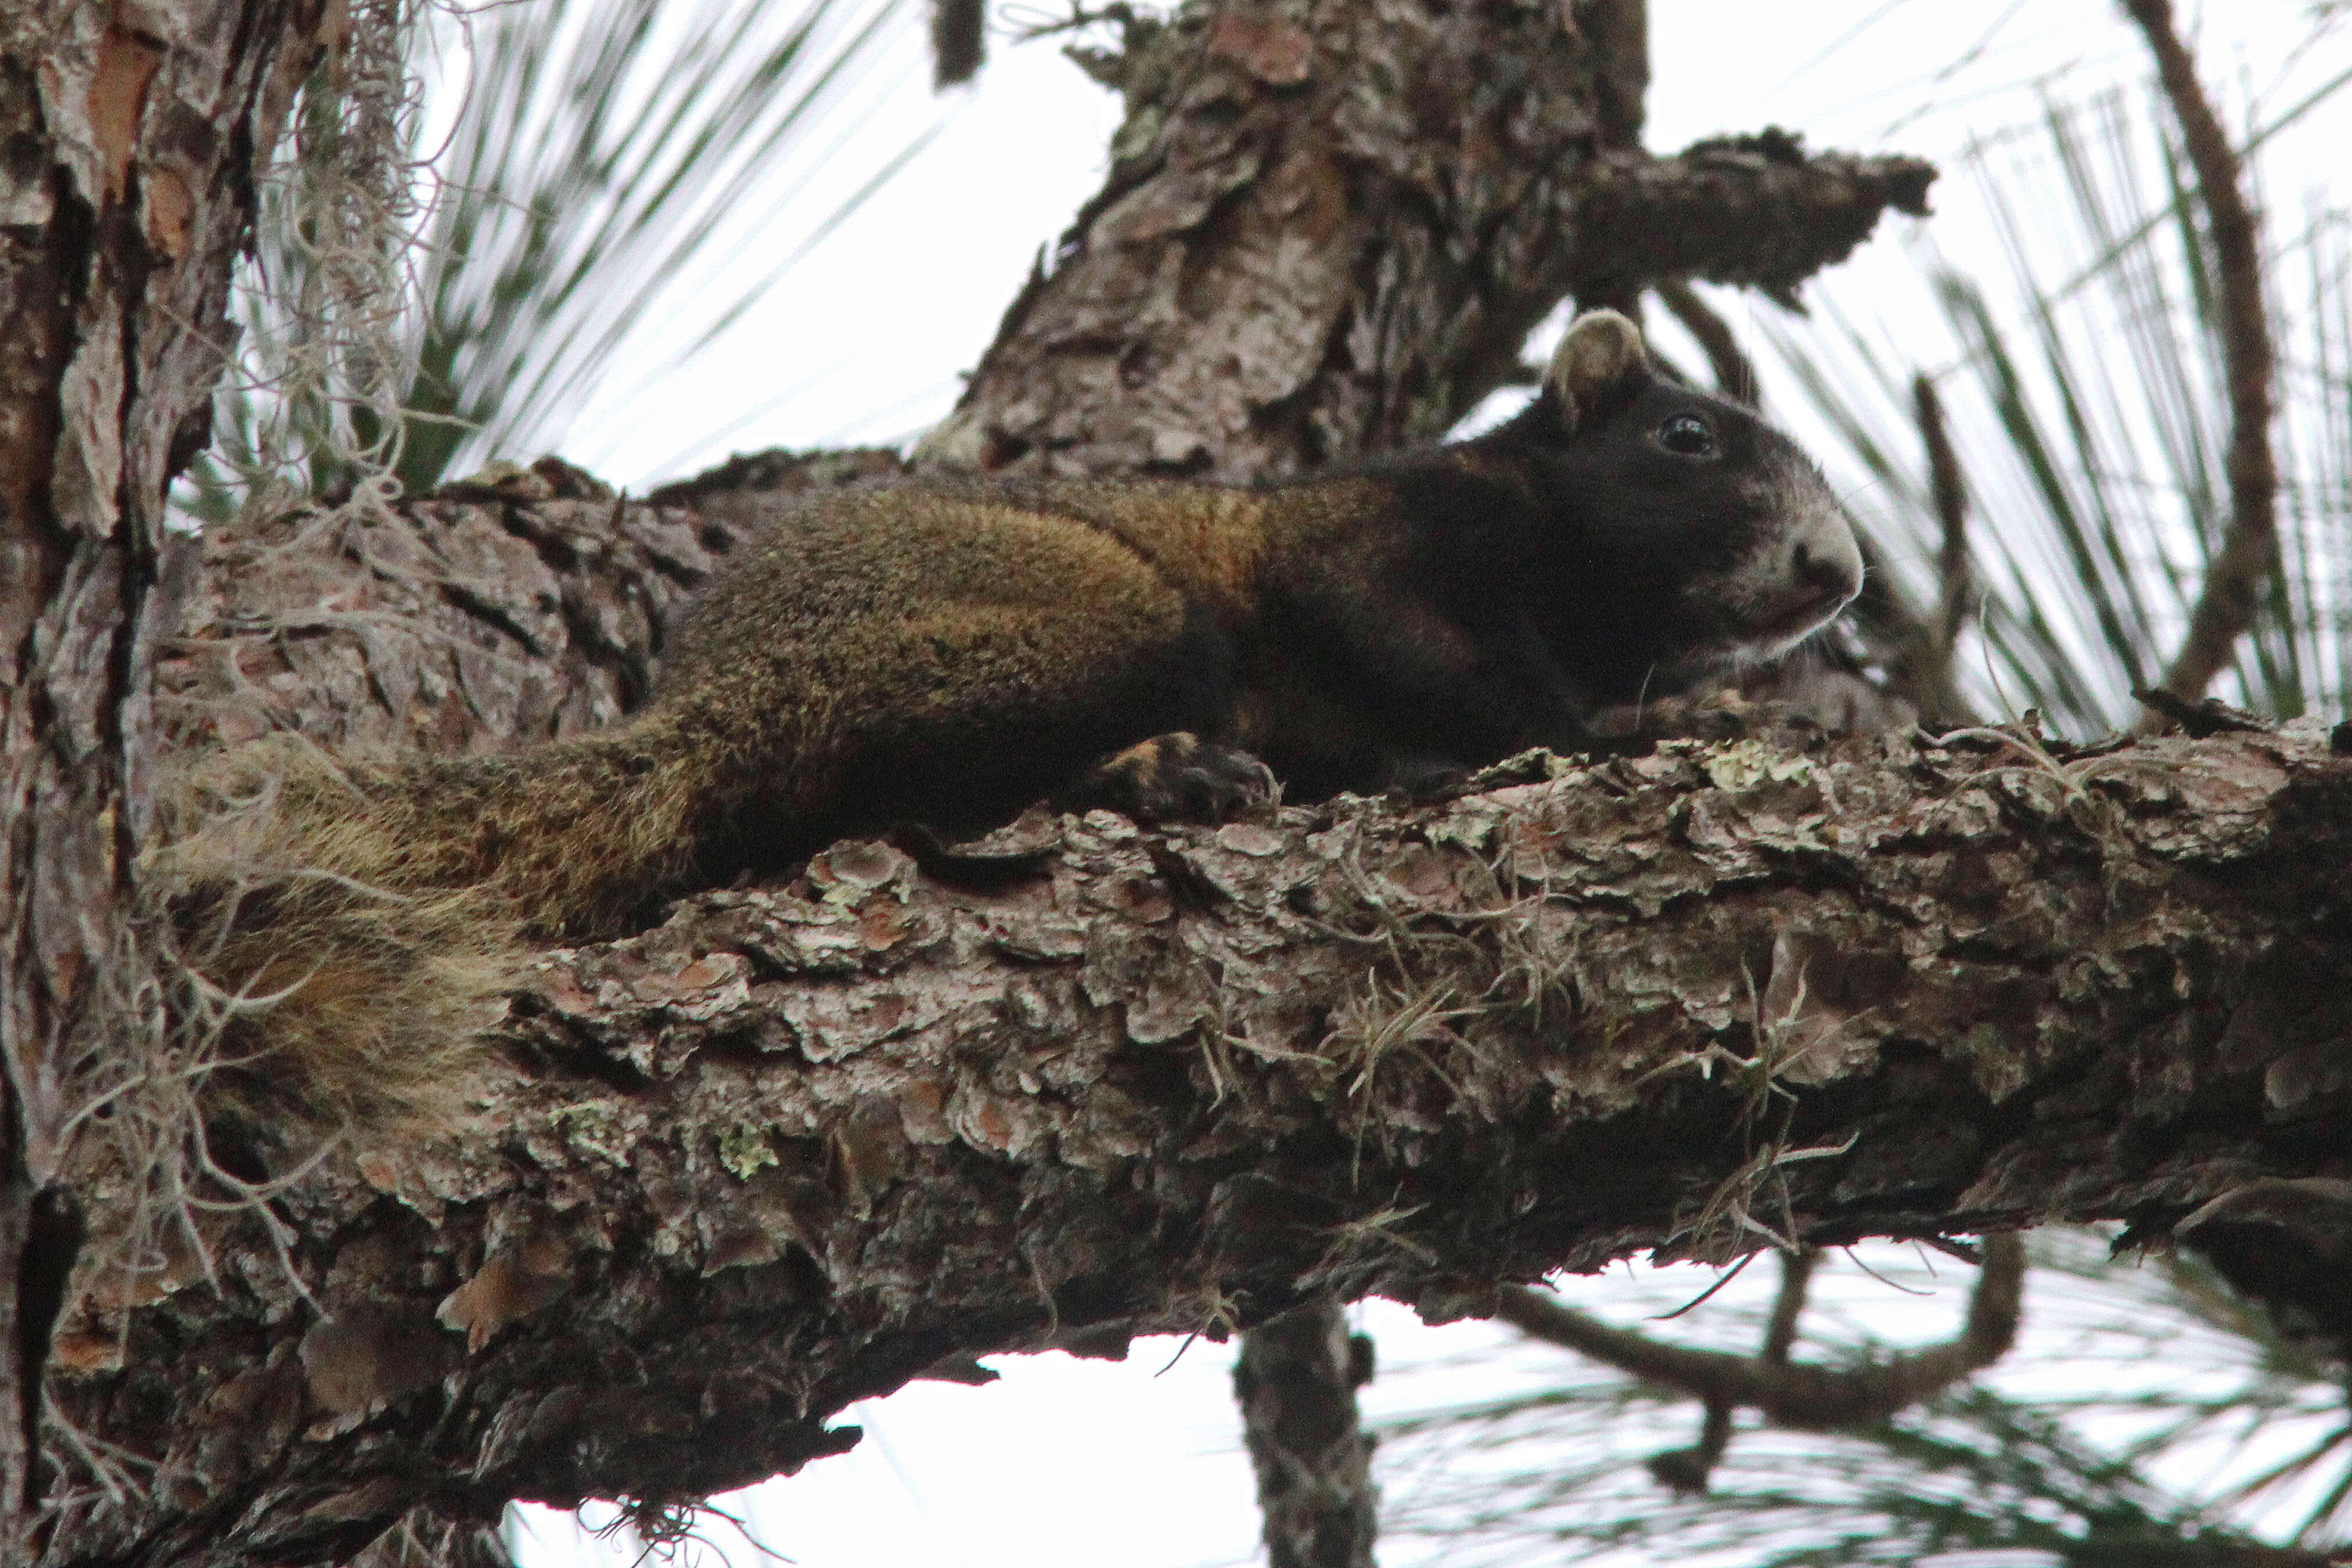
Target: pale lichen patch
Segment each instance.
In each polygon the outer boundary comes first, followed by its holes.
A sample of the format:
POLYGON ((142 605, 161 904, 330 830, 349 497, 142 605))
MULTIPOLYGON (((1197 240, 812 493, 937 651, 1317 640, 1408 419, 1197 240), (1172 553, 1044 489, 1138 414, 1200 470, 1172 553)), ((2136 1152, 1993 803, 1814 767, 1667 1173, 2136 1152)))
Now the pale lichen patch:
POLYGON ((721 1165, 740 1180, 748 1180, 760 1169, 779 1164, 780 1161, 763 1128, 749 1123, 738 1123, 720 1130, 717 1136, 717 1153, 721 1165))

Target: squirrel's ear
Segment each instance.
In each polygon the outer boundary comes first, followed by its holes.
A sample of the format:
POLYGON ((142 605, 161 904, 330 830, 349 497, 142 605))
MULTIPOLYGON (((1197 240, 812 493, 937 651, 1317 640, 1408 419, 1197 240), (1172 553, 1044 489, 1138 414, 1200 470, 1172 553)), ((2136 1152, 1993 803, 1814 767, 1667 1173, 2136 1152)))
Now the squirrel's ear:
POLYGON ((1624 315, 1608 309, 1580 314, 1570 324, 1553 358, 1545 380, 1559 399, 1568 433, 1573 434, 1611 397, 1650 372, 1640 329, 1624 315))

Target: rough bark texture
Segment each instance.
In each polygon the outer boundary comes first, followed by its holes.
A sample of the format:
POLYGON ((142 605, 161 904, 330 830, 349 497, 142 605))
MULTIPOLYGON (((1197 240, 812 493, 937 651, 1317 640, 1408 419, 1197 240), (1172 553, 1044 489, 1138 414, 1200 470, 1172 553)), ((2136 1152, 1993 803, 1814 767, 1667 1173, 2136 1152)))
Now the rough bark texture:
MULTIPOLYGON (((1792 285, 1858 242, 1888 205, 1920 212, 1932 170, 1913 159, 1801 158, 1784 138, 1656 161, 1638 148, 1649 64, 1642 0, 1596 0, 1514 10, 1349 0, 1306 6, 1228 5, 1130 30, 1124 58, 1095 63, 1129 102, 1108 182, 1011 310, 955 416, 926 444, 926 455, 992 468, 1184 472, 1249 479, 1435 437, 1511 372, 1528 330, 1565 294, 1631 309, 1646 281, 1681 272, 1792 285)), ((1371 1521, 1370 1497, 1347 1504, 1345 1468, 1310 1482, 1258 1466, 1272 1543, 1290 1499, 1319 1499, 1321 1548, 1341 1559, 1370 1551, 1338 1543, 1338 1521, 1371 1521)), ((1264 1410, 1288 1384, 1261 1389, 1264 1410)))
POLYGON ((299 512, 210 530, 182 636, 162 650, 155 686, 159 717, 168 745, 230 743, 272 731, 297 731, 324 744, 471 752, 569 734, 612 722, 646 697, 668 616, 765 510, 808 489, 878 479, 899 471, 894 454, 851 450, 796 460, 775 455, 742 460, 662 493, 668 505, 624 504, 602 483, 552 458, 489 484, 455 483, 404 506, 392 524, 299 512))
POLYGON ((1672 274, 1790 286, 1848 253, 1889 205, 1919 213, 1934 170, 1912 158, 1804 157, 1785 135, 1703 145, 1676 159, 1603 145, 1605 131, 1622 131, 1625 63, 1590 40, 1622 34, 1622 0, 1561 5, 1433 7, 1404 0, 1328 0, 1305 8, 1231 6, 1139 33, 1122 62, 1097 65, 1129 98, 1109 180, 1008 313, 956 416, 928 443, 930 453, 978 464, 1081 471, 1155 469, 1247 479, 1436 436, 1512 370, 1526 332, 1567 293, 1601 298, 1672 274))
MULTIPOLYGON (((1638 0, 1582 0, 1568 7, 1432 9, 1395 3, 1227 8, 1130 34, 1125 58, 1097 64, 1129 98, 1110 179, 1007 316, 957 416, 926 445, 930 454, 989 467, 1208 472, 1236 479, 1291 470, 1437 435, 1510 372, 1527 331, 1566 293, 1633 310, 1645 282, 1684 272, 1791 285, 1852 247, 1888 205, 1920 212, 1932 170, 1912 159, 1802 159, 1785 137, 1705 149, 1661 162, 1638 148, 1648 69, 1645 6, 1638 0)), ((1259 1468, 1271 1531, 1284 1494, 1339 1498, 1346 1477, 1335 1471, 1312 1487, 1259 1468)), ((1330 1517, 1370 1520, 1370 1498, 1360 1509, 1333 1503, 1330 1517)))
MULTIPOLYGON (((1585 906, 1530 902, 1476 867, 1523 854, 1496 807, 1402 816, 1347 806, 1210 835, 1142 835, 1114 818, 1035 826, 1051 848, 1044 874, 990 895, 922 883, 895 852, 868 845, 821 856, 796 891, 714 893, 638 941, 563 955, 517 1007, 474 1122, 446 1139, 341 1150, 270 1207, 215 1215, 132 1290, 85 1269, 58 1348, 77 1447, 45 1548, 52 1563, 291 1563, 347 1555, 407 1516, 425 1540, 520 1496, 687 1498, 800 1464, 846 1441, 824 1423, 844 1403, 984 1349, 1055 1344, 1108 1351, 1135 1331, 1243 1324, 1320 1292, 1384 1288, 1444 1310, 1477 1305, 1488 1282, 1669 1237, 1723 1245, 1690 1204, 1744 1161, 1738 1097, 1638 1076, 1705 1038, 1742 1039, 1718 983, 1757 960, 1752 904, 1596 956, 1550 946, 1641 891, 1667 819, 1620 823, 1634 849, 1559 849, 1559 875, 1613 865, 1585 906), (1662 1128, 1688 1138, 1689 1159, 1633 1167, 1621 1148, 1653 1148, 1662 1128)), ((1019 302, 932 457, 1037 467, 1267 473, 1434 433, 1508 370, 1524 331, 1566 291, 1634 285, 1649 267, 1622 239, 1663 213, 1690 220, 1655 269, 1787 284, 1847 250, 1887 204, 1918 210, 1930 172, 1912 160, 1800 157, 1778 138, 1656 162, 1622 146, 1626 69, 1592 48, 1628 6, 1446 8, 1331 2, 1304 10, 1229 6, 1145 30, 1118 68, 1131 108, 1110 183, 1019 302)), ((478 748, 605 721, 641 694, 667 609, 768 500, 742 490, 887 470, 887 458, 858 458, 619 504, 561 467, 441 497, 331 536, 298 518, 211 540, 192 632, 163 670, 175 733, 228 740, 268 721, 334 741, 478 748)), ((1823 1233, 1967 1223, 1978 1208, 2047 1203, 2032 1182, 1963 1205, 1964 1178, 1938 1168, 1914 1197, 1873 1180, 1818 1212, 1823 1233)), ((1701 786, 1675 774, 1590 775, 1595 805, 1672 803, 1701 786)), ((2154 1202, 2120 1170, 2093 1178, 2080 1206, 2154 1202)), ((224 1146, 247 1175, 289 1168, 302 1151, 224 1146)), ((2240 1141, 2281 1170, 2258 1116, 2240 1141)))
POLYGON ((142 830, 153 751, 147 684, 155 640, 176 624, 162 527, 165 482, 201 441, 225 344, 223 310, 231 263, 252 212, 253 149, 270 145, 297 77, 317 55, 322 7, 295 0, 106 5, 28 0, 0 18, 0 1561, 23 1561, 26 1471, 50 1318, 72 1254, 78 1196, 58 1184, 63 1131, 88 1089, 81 1069, 136 1024, 122 965, 130 859, 142 830))
POLYGON ((791 1468, 850 1439, 826 1421, 847 1403, 983 1351, 1054 1344, 1111 1352, 1136 1331, 1223 1331, 1325 1292, 1386 1292, 1436 1315, 1491 1310, 1493 1283, 1654 1247, 1717 1256, 1751 1243, 1742 1215, 1808 1242, 2118 1216, 2153 1235, 2211 1200, 2270 1181, 2345 1173, 2347 939, 2352 766, 2309 734, 2147 741, 2058 774, 1998 743, 1933 749, 1897 737, 1794 751, 1685 744, 1444 804, 1402 808, 1346 800, 1267 823, 1147 833, 1108 815, 1027 825, 1046 858, 1033 879, 984 893, 930 884, 885 846, 836 847, 790 888, 709 893, 642 938, 559 955, 516 1010, 473 1122, 432 1143, 392 1141, 334 1158, 276 1205, 293 1238, 281 1262, 244 1215, 207 1218, 218 1288, 181 1258, 136 1311, 79 1318, 59 1342, 70 1418, 157 1467, 132 1510, 86 1491, 52 1539, 52 1561, 193 1563, 314 1561, 351 1549, 415 1503, 484 1516, 510 1496, 692 1495, 791 1468))

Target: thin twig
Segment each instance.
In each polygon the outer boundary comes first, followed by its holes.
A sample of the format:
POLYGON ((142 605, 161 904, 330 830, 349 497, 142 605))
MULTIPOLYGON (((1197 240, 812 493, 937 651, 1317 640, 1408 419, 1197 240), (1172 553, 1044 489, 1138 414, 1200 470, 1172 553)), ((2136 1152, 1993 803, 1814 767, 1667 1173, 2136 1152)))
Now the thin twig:
MULTIPOLYGON (((1732 1433, 1733 1402, 1717 1392, 1706 1397, 1703 1428, 1696 1443, 1689 1447, 1663 1451, 1646 1461, 1653 1475, 1674 1490, 1690 1494, 1704 1494, 1708 1489, 1713 1468, 1721 1461, 1732 1433)), ((1762 1366, 1786 1366, 1808 1296, 1810 1281, 1821 1256, 1820 1247, 1809 1246, 1780 1255, 1782 1279, 1756 1361, 1762 1366)))
POLYGON ((2161 684, 2174 694, 2193 701, 2202 696, 2257 615, 2263 585, 2275 565, 2278 471, 2270 438, 2275 357, 2263 290, 2256 220, 2244 197, 2241 161, 2197 79, 2193 60, 2174 29, 2170 0, 2125 0, 2126 9, 2146 34, 2198 178, 2221 282, 2224 354, 2233 428, 2227 468, 2231 492, 2231 518, 2222 549, 2212 559, 2183 645, 2161 684))
POLYGON ((1657 1479, 1676 1492, 1695 1495, 1707 1492, 1711 1473, 1726 1451, 1732 1430, 1733 1405, 1725 1400, 1707 1401, 1699 1441, 1691 1447, 1664 1451, 1650 1458, 1646 1466, 1657 1479))
POLYGON ((1570 1349, 1644 1380, 1678 1388, 1709 1404, 1755 1407, 1779 1425, 1813 1430, 1846 1427, 1887 1417, 1996 1361, 2012 1343, 2021 1314, 2024 1254, 2019 1237, 2004 1233, 1986 1237, 1984 1262, 1961 1334, 1948 1342, 1859 1367, 1834 1369, 1664 1344, 1642 1333, 1607 1324, 1563 1305, 1552 1294, 1515 1286, 1504 1289, 1496 1316, 1536 1338, 1570 1349))
POLYGON ((935 90, 971 81, 984 62, 986 11, 984 0, 933 0, 930 27, 935 90))
POLYGON ((1759 401, 1759 384, 1753 364, 1739 345, 1730 327, 1684 279, 1661 279, 1653 287, 1662 304, 1692 334, 1707 359, 1718 392, 1725 397, 1754 407, 1759 401))
POLYGON ((1942 532, 1938 565, 1939 595, 1934 649, 1933 684, 1944 688, 1951 684, 1955 653, 1960 634, 1975 615, 1977 594, 1966 532, 1968 494, 1965 480, 1932 378, 1924 373, 1916 377, 1914 388, 1917 419, 1929 466, 1932 497, 1942 532))
POLYGON ((1821 1257, 1819 1247, 1806 1247, 1794 1253, 1781 1255, 1781 1282, 1757 1359, 1769 1365, 1787 1365, 1808 1295, 1810 1280, 1821 1257))

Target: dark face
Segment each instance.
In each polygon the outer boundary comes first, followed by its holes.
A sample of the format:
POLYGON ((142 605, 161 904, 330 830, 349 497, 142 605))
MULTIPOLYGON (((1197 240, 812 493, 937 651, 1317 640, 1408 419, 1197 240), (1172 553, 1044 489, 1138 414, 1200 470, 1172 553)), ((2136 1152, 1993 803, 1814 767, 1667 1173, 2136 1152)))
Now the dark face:
POLYGON ((1655 677, 1719 660, 1777 656, 1831 618, 1861 586, 1861 558, 1851 531, 1815 467, 1794 444, 1741 406, 1662 379, 1642 367, 1583 392, 1573 429, 1558 390, 1549 387, 1525 414, 1476 444, 1482 456, 1524 475, 1534 504, 1513 551, 1523 565, 1517 593, 1556 657, 1601 700, 1630 700, 1655 677))

